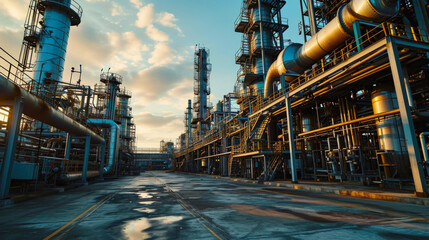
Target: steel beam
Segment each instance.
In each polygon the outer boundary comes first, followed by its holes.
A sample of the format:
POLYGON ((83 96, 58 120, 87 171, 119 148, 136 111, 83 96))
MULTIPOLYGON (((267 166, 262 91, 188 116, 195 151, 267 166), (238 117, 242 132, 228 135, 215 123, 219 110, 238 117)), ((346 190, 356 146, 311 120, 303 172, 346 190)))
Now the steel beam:
POLYGON ((0 173, 0 199, 4 199, 8 197, 14 161, 15 161, 16 148, 19 130, 20 125, 21 121, 23 107, 23 103, 22 98, 16 97, 14 101, 11 111, 8 118, 8 125, 7 127, 8 131, 6 141, 6 147, 3 162, 0 173))
POLYGON ((391 67, 392 75, 398 102, 407 148, 409 158, 416 192, 416 195, 420 196, 424 196, 428 194, 428 191, 424 173, 418 145, 412 116, 406 89, 403 72, 395 39, 391 39, 387 44, 387 51, 391 67))
POLYGON ((286 113, 287 120, 288 136, 289 143, 290 159, 290 166, 291 170, 292 180, 293 184, 298 182, 297 176, 296 161, 295 146, 293 128, 292 110, 291 107, 290 99, 288 94, 287 93, 285 97, 286 113))
POLYGON ((87 135, 85 138, 85 148, 84 159, 82 173, 82 183, 86 183, 87 176, 88 164, 90 152, 91 135, 87 135))

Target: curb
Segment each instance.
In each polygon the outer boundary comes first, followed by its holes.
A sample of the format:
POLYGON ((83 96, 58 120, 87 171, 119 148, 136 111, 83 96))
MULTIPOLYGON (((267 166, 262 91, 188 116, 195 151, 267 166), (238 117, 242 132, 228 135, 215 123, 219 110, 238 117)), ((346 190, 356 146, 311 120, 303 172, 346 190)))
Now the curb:
POLYGON ((223 179, 235 182, 239 182, 251 184, 268 185, 266 186, 282 187, 297 190, 301 190, 314 192, 331 193, 331 194, 349 196, 357 198, 361 198, 377 200, 397 202, 412 204, 427 206, 429 206, 429 198, 412 197, 398 196, 391 194, 387 192, 381 193, 375 193, 366 191, 358 190, 349 190, 341 189, 334 187, 318 186, 307 184, 277 183, 279 182, 267 182, 259 183, 258 181, 239 178, 235 178, 225 177, 210 175, 190 173, 180 172, 176 172, 174 173, 188 174, 209 177, 219 179, 223 179))

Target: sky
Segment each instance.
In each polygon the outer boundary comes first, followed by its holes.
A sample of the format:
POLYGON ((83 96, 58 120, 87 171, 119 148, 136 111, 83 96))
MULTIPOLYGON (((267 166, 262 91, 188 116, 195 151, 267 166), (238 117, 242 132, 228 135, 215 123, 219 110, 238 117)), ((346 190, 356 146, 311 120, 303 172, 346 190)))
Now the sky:
MULTIPOLYGON (((111 72, 123 75, 123 87, 133 92, 132 103, 134 119, 137 131, 137 148, 157 148, 161 140, 175 140, 184 130, 184 113, 187 106, 187 99, 193 99, 193 62, 195 46, 198 44, 210 50, 210 58, 213 68, 210 81, 212 93, 211 100, 214 104, 233 89, 238 68, 233 57, 240 46, 241 34, 234 32, 234 23, 240 12, 242 0, 76 0, 83 8, 82 22, 79 26, 71 28, 63 79, 70 79, 70 67, 78 68, 81 63, 83 68, 82 81, 84 85, 93 85, 99 82, 100 70, 111 68, 111 72)), ((0 46, 17 58, 22 42, 24 21, 30 0, 1 0, 0 9, 0 46)), ((288 18, 289 28, 284 34, 284 38, 296 42, 302 42, 302 36, 298 35, 298 24, 300 20, 299 0, 290 0, 282 10, 282 16, 288 18)))

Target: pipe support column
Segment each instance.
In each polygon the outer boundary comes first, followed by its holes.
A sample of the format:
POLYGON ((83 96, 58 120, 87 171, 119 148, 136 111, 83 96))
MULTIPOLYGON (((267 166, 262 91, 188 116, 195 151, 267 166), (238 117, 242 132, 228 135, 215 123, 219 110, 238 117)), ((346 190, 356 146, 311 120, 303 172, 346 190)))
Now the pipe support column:
POLYGON ((86 183, 87 176, 88 164, 90 152, 91 135, 87 135, 85 138, 85 148, 84 159, 82 173, 82 183, 86 183))
POLYGON ((70 133, 67 133, 66 144, 65 150, 64 161, 61 162, 61 171, 64 172, 64 165, 65 161, 69 161, 70 159, 70 152, 72 141, 72 137, 70 133))
POLYGON ((290 163, 292 179, 292 183, 298 183, 296 163, 295 144, 294 140, 293 125, 292 112, 289 95, 287 94, 286 93, 285 99, 286 113, 287 121, 288 135, 289 143, 290 159, 290 163))
POLYGON ((394 39, 390 38, 387 44, 387 50, 391 68, 392 75, 398 102, 407 148, 409 158, 416 192, 416 195, 421 196, 427 196, 428 190, 423 169, 423 165, 421 160, 420 153, 416 137, 414 125, 406 89, 402 68, 396 43, 394 39))
POLYGON ((15 161, 16 148, 19 130, 22 115, 22 111, 23 107, 22 98, 16 97, 13 104, 11 112, 9 115, 8 124, 7 128, 8 130, 6 141, 6 147, 3 162, 1 166, 0 175, 0 199, 4 199, 8 197, 12 174, 14 161, 15 161))
POLYGON ((100 167, 99 174, 100 174, 99 178, 100 180, 104 180, 103 173, 104 175, 104 166, 105 158, 106 146, 106 142, 104 142, 101 144, 100 155, 100 167))

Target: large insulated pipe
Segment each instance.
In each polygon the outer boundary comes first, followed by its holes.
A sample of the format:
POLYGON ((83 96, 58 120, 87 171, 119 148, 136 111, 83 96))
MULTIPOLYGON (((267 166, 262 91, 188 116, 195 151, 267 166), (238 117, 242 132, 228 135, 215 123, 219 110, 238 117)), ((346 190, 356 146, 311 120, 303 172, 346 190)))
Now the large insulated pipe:
POLYGON ((43 14, 43 20, 41 29, 39 33, 39 37, 37 57, 34 74, 34 78, 38 83, 43 83, 45 79, 48 79, 61 82, 70 29, 70 26, 77 25, 80 23, 82 11, 81 7, 75 2, 71 0, 36 0, 39 11, 43 14))
POLYGON ((85 136, 90 135, 93 142, 96 143, 101 143, 105 140, 102 137, 92 131, 88 128, 75 121, 66 115, 62 112, 52 107, 41 99, 29 93, 22 88, 16 85, 2 76, 0 76, 0 101, 12 101, 17 97, 21 97, 23 100, 23 114, 47 124, 56 128, 62 130, 71 134, 75 136, 85 136))
MULTIPOLYGON (((337 17, 330 22, 321 30, 303 45, 299 44, 292 44, 282 51, 275 62, 271 66, 267 74, 264 86, 264 97, 271 95, 273 91, 273 83, 275 79, 286 73, 298 74, 302 73, 311 66, 336 48, 342 45, 349 38, 353 37, 353 21, 362 20, 374 22, 382 22, 397 14, 399 10, 399 0, 353 0, 346 5, 342 5, 338 10, 337 17)), ((286 81, 291 81, 295 77, 286 77, 286 81)))
POLYGON ((119 127, 115 122, 115 121, 108 119, 88 119, 87 121, 88 123, 97 127, 104 128, 109 128, 110 130, 110 138, 108 152, 108 158, 107 156, 108 161, 107 165, 104 169, 104 173, 107 173, 113 170, 113 166, 116 158, 117 159, 118 159, 119 147, 119 127))

